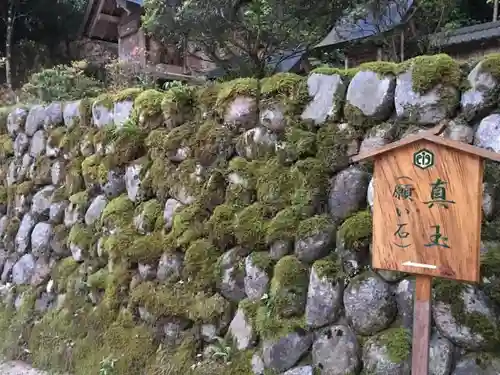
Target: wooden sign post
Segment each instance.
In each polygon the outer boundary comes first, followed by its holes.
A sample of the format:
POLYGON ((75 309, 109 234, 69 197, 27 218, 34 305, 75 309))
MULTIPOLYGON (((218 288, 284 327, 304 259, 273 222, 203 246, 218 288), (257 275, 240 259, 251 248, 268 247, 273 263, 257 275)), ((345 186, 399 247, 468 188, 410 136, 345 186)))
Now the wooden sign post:
POLYGON ((426 132, 422 132, 368 153, 351 158, 353 162, 374 158, 373 244, 372 249, 372 268, 416 274, 412 356, 412 375, 428 375, 429 343, 431 321, 431 288, 432 276, 470 282, 479 282, 480 252, 480 234, 481 230, 484 158, 500 161, 500 154, 466 144, 446 139, 435 134, 442 132, 444 125, 426 132))

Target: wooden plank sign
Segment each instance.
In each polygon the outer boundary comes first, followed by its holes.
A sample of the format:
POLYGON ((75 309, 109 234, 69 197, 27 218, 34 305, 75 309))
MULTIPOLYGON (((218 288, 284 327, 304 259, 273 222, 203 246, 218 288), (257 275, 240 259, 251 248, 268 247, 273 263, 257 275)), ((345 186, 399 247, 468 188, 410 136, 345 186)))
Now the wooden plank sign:
POLYGON ((500 162, 500 154, 459 142, 449 140, 436 135, 445 128, 441 125, 431 130, 414 135, 371 152, 353 157, 354 162, 370 158, 374 159, 373 185, 374 189, 372 255, 372 268, 416 274, 416 293, 415 297, 412 354, 412 375, 428 375, 432 276, 470 282, 480 282, 480 235, 481 231, 484 159, 491 159, 500 162))

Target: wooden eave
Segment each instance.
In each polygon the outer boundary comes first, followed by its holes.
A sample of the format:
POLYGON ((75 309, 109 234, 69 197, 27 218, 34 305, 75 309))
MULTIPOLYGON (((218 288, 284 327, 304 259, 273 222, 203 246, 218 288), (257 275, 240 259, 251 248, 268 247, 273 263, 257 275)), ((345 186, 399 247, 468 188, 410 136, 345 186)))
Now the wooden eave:
POLYGON ((500 154, 489 150, 474 146, 461 142, 451 140, 435 134, 440 134, 445 127, 444 123, 428 131, 426 131, 410 136, 377 149, 353 156, 350 160, 355 163, 376 157, 399 148, 419 141, 424 140, 470 154, 478 156, 481 158, 500 162, 500 154))

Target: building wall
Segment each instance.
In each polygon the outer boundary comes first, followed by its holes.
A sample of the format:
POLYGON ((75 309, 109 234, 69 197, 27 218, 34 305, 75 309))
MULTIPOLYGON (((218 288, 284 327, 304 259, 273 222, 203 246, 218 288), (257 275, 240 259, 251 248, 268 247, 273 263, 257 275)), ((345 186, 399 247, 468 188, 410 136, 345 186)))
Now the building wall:
POLYGON ((118 57, 118 45, 115 43, 89 39, 90 38, 84 38, 70 43, 69 53, 72 59, 77 60, 86 60, 97 65, 104 65, 118 57))

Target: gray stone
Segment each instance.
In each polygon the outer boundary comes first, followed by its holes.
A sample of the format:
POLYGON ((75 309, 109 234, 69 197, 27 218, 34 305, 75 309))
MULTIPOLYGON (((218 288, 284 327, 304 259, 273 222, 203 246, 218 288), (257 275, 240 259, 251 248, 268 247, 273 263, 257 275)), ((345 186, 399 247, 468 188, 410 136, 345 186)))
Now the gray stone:
POLYGON ((86 210, 87 207, 83 207, 78 204, 73 203, 69 202, 64 212, 64 225, 69 228, 78 223, 82 223, 84 221, 84 217, 86 210))
POLYGON ((233 302, 238 302, 246 298, 244 282, 244 274, 243 270, 239 269, 239 264, 242 255, 247 255, 241 253, 243 249, 239 248, 234 248, 225 253, 221 256, 220 263, 221 276, 220 289, 222 296, 233 302))
POLYGON ((430 343, 429 354, 429 375, 449 375, 452 369, 455 352, 455 348, 453 344, 448 340, 441 335, 440 335, 438 331, 434 331, 431 337, 430 343))
POLYGON ((292 368, 299 360, 310 348, 312 344, 312 335, 302 331, 303 332, 293 332, 274 341, 265 340, 263 343, 263 347, 262 351, 264 364, 266 368, 279 372, 283 372, 292 368))
POLYGON ((179 210, 183 207, 182 203, 172 198, 168 198, 165 204, 163 216, 165 223, 165 228, 166 230, 170 230, 172 228, 174 217, 175 212, 179 210))
POLYGON ((293 241, 281 240, 276 240, 270 247, 269 251, 269 255, 272 259, 277 261, 278 260, 292 252, 293 248, 293 241))
MULTIPOLYGON (((451 304, 434 299, 432 311, 435 324, 443 335, 454 343, 463 348, 474 351, 483 350, 488 347, 492 339, 488 330, 482 330, 481 327, 469 326, 463 323, 453 315, 451 304)), ((454 300, 453 303, 458 303, 463 304, 464 314, 475 314, 477 318, 470 323, 472 324, 479 319, 483 319, 491 324, 491 328, 496 330, 498 327, 495 310, 486 296, 482 291, 472 286, 468 285, 464 287, 461 295, 453 296, 454 300)))
POLYGON ((84 218, 85 224, 90 226, 94 224, 98 220, 99 220, 108 202, 104 195, 100 195, 95 197, 91 203, 86 213, 84 218))
POLYGON ((34 105, 30 110, 26 120, 25 129, 26 134, 31 138, 38 130, 42 129, 44 124, 46 115, 44 106, 39 105, 34 105))
POLYGON ((376 273, 385 281, 391 283, 393 283, 401 281, 407 274, 402 272, 385 270, 377 270, 376 273))
POLYGON ((469 144, 473 143, 474 135, 474 129, 468 125, 465 121, 456 119, 448 122, 444 132, 441 135, 441 136, 452 140, 469 144))
POLYGON ((35 311, 42 314, 46 312, 51 308, 55 298, 55 296, 47 293, 42 293, 41 296, 36 299, 35 304, 35 311))
POLYGON ((32 200, 32 204, 31 211, 34 215, 39 216, 49 216, 49 214, 51 203, 51 199, 55 189, 53 186, 46 186, 39 191, 33 196, 32 200))
POLYGON ((69 102, 65 103, 63 110, 63 117, 65 126, 69 129, 73 128, 75 126, 79 123, 80 119, 80 101, 71 101, 73 102, 69 102))
POLYGON ((97 101, 92 104, 92 113, 94 125, 99 128, 102 128, 107 126, 111 126, 114 124, 113 119, 113 110, 108 108, 100 102, 97 101))
POLYGON ((278 102, 268 104, 260 114, 260 125, 265 127, 273 131, 279 132, 284 130, 286 125, 285 109, 283 105, 278 102))
POLYGON ((360 349, 356 336, 347 325, 336 325, 325 329, 318 333, 317 337, 312 347, 312 355, 314 368, 321 369, 321 375, 335 375, 358 374, 361 368, 361 362, 359 353, 360 349))
POLYGON ((263 361, 261 357, 258 354, 254 354, 251 361, 252 370, 255 375, 264 375, 265 370, 265 366, 263 361))
POLYGON ((267 274, 266 270, 261 269, 258 265, 254 264, 252 254, 245 259, 245 273, 244 282, 245 292, 249 300, 259 300, 267 293, 269 286, 270 279, 268 274, 267 274))
POLYGON ((66 174, 66 170, 65 163, 62 161, 57 160, 52 164, 51 169, 51 176, 52 184, 56 186, 59 186, 63 184, 65 180, 66 174))
POLYGON ((37 257, 47 254, 50 248, 50 241, 52 234, 52 224, 42 222, 37 224, 34 228, 31 235, 31 249, 33 254, 37 257))
POLYGON ((485 117, 480 123, 476 131, 474 138, 474 145, 496 152, 500 152, 500 114, 492 114, 492 115, 485 117))
MULTIPOLYGON (((364 366, 362 370, 368 374, 381 375, 391 374, 398 375, 410 375, 410 350, 403 356, 403 348, 398 350, 398 355, 402 358, 395 358, 390 354, 389 349, 385 344, 386 340, 380 340, 378 336, 376 336, 368 339, 363 346, 363 351, 362 358, 364 366)), ((383 332, 389 336, 389 341, 391 333, 389 332, 383 332)))
POLYGON ((112 170, 108 172, 106 182, 105 184, 101 185, 101 189, 108 199, 112 199, 122 194, 126 189, 125 179, 123 174, 118 171, 112 170))
POLYGON ((126 101, 122 101, 114 103, 113 113, 113 117, 114 123, 117 128, 121 128, 129 119, 133 109, 133 101, 127 100, 126 101))
POLYGON ((2 239, 6 232, 9 222, 9 217, 6 215, 5 215, 0 218, 0 240, 2 239))
POLYGON ((313 262, 324 257, 334 249, 335 239, 335 226, 332 225, 326 228, 322 231, 305 238, 296 237, 294 252, 298 259, 304 262, 309 263, 313 262))
POLYGON ((459 100, 459 94, 456 88, 449 86, 444 86, 440 84, 423 94, 414 91, 413 86, 412 67, 410 70, 398 76, 395 94, 395 104, 397 117, 410 120, 422 125, 437 124, 442 120, 453 115, 459 100))
POLYGON ((18 181, 21 179, 18 175, 18 160, 14 159, 10 161, 8 168, 6 179, 7 186, 9 187, 13 185, 18 181))
POLYGON ((319 276, 317 269, 313 264, 310 276, 305 316, 306 324, 312 328, 317 328, 325 326, 334 322, 338 319, 342 308, 342 299, 344 287, 342 280, 333 279, 325 275, 319 276))
POLYGON ((366 204, 366 198, 370 176, 370 175, 356 166, 352 166, 337 174, 335 178, 332 180, 328 202, 328 207, 331 217, 337 222, 342 221, 349 216, 363 208, 366 204))
POLYGON ((159 281, 166 282, 176 282, 181 278, 183 265, 183 257, 181 253, 164 253, 161 258, 158 265, 157 272, 157 277, 159 281))
POLYGON ((9 254, 8 253, 5 249, 1 248, 0 249, 0 275, 3 270, 3 268, 8 259, 9 254))
POLYGON ((236 345, 237 350, 247 350, 255 345, 255 340, 256 336, 254 328, 252 325, 252 321, 245 315, 245 311, 243 309, 239 308, 230 324, 228 333, 232 336, 236 345))
POLYGON ((494 186, 488 183, 483 183, 483 191, 482 208, 484 216, 486 220, 492 220, 496 212, 495 190, 494 186))
POLYGON ((300 117, 304 120, 312 120, 316 125, 320 125, 330 118, 334 120, 338 119, 338 117, 342 108, 342 103, 345 97, 346 87, 340 75, 327 75, 314 73, 309 76, 307 80, 309 96, 313 98, 300 117))
POLYGON ((48 131, 49 130, 54 128, 62 124, 63 124, 63 119, 62 102, 52 102, 45 107, 44 129, 48 131))
POLYGON ((135 202, 139 202, 144 199, 143 189, 141 188, 142 184, 141 174, 143 173, 144 165, 139 162, 134 162, 126 168, 125 177, 125 185, 128 197, 131 201, 135 202))
POLYGON ((302 366, 292 369, 291 369, 282 374, 284 375, 314 375, 313 368, 312 366, 302 366))
POLYGON ((28 111, 23 108, 16 108, 10 112, 7 118, 7 130, 10 136, 14 139, 19 132, 24 128, 26 120, 28 115, 28 111))
POLYGON ((255 98, 249 97, 236 97, 228 106, 225 113, 224 118, 224 123, 230 127, 238 129, 238 128, 249 129, 255 127, 258 121, 257 112, 257 107, 255 98))
POLYGON ((28 137, 25 133, 19 132, 15 138, 13 147, 14 149, 14 156, 19 158, 20 157, 27 151, 30 143, 30 141, 28 137))
POLYGON ((238 155, 250 160, 256 159, 274 154, 275 152, 278 141, 276 135, 271 132, 265 127, 258 127, 248 130, 239 137, 237 141, 236 148, 238 155))
POLYGON ((62 202, 53 203, 50 205, 49 216, 49 220, 52 224, 57 225, 62 223, 64 219, 64 217, 65 211, 69 204, 69 202, 67 201, 60 201, 62 202))
POLYGON ((377 120, 385 120, 390 116, 394 106, 394 99, 396 83, 396 78, 392 75, 381 76, 375 72, 369 71, 360 71, 352 79, 347 90, 346 102, 358 110, 362 112, 364 116, 377 120))
POLYGON ((138 271, 140 276, 143 281, 147 281, 154 280, 157 274, 157 272, 156 267, 150 264, 146 264, 140 263, 138 265, 138 271))
POLYGON ((500 359, 495 357, 490 358, 486 357, 481 353, 472 353, 463 357, 457 362, 454 370, 452 375, 496 375, 500 374, 500 359))
POLYGON ((360 145, 359 153, 361 154, 369 152, 384 146, 393 141, 395 137, 397 128, 392 123, 388 122, 375 126, 368 131, 360 145))
POLYGON ((413 329, 413 314, 414 302, 415 282, 414 280, 404 279, 398 283, 395 289, 395 294, 398 310, 398 314, 401 324, 404 328, 413 329))
POLYGON ((371 272, 367 272, 352 279, 346 289, 343 298, 345 309, 345 314, 351 325, 356 332, 363 335, 371 335, 383 330, 389 326, 393 321, 397 312, 397 307, 395 299, 389 285, 378 276, 371 272))
POLYGON ((467 78, 469 89, 463 92, 461 98, 461 108, 463 116, 469 121, 484 114, 493 107, 497 99, 496 90, 498 83, 491 73, 484 69, 483 68, 484 61, 481 61, 472 69, 467 78))
POLYGON ((35 270, 35 257, 31 254, 25 254, 16 262, 12 269, 12 282, 17 285, 29 284, 34 274, 35 270))
POLYGON ((22 218, 18 232, 15 238, 16 253, 23 254, 29 250, 30 244, 31 233, 36 224, 36 220, 31 214, 27 213, 22 218))
POLYGON ((20 257, 18 254, 10 254, 4 264, 1 276, 1 280, 0 281, 3 283, 5 283, 10 280, 10 279, 12 275, 12 271, 15 264, 16 264, 20 257))
POLYGON ((32 276, 29 283, 33 286, 40 286, 50 278, 51 266, 49 262, 45 257, 40 257, 42 258, 37 259, 35 265, 34 271, 32 276))
POLYGON ((46 148, 46 133, 42 130, 38 130, 33 136, 31 140, 29 153, 32 157, 36 158, 43 154, 45 152, 46 148))

